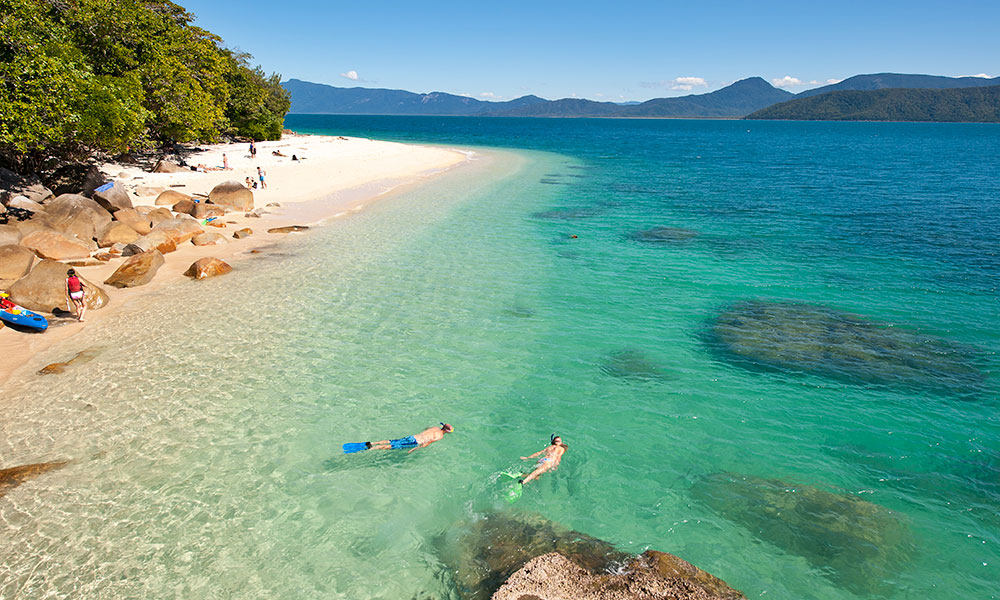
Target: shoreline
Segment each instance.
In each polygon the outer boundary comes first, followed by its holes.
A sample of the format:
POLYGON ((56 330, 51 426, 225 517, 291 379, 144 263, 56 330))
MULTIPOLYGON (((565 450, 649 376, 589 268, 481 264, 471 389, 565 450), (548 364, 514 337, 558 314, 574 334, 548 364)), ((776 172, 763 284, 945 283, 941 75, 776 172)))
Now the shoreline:
POLYGON ((218 144, 207 146, 188 157, 188 163, 222 167, 224 152, 229 158, 230 170, 187 171, 175 173, 152 173, 114 163, 100 164, 101 171, 128 189, 134 206, 152 205, 160 190, 171 189, 188 194, 207 194, 216 184, 231 180, 242 182, 260 165, 267 173, 268 189, 253 189, 255 210, 262 213, 258 218, 237 211, 220 218, 227 224, 224 229, 206 227, 207 231, 222 233, 229 241, 222 245, 196 246, 188 242, 163 257, 167 260, 150 283, 137 287, 120 289, 102 284, 122 263, 121 257, 97 265, 73 267, 83 276, 103 289, 111 299, 106 307, 88 311, 82 324, 74 319, 47 315, 51 326, 44 333, 24 333, 5 327, 0 330, 0 351, 6 358, 0 365, 0 384, 6 383, 35 357, 56 347, 88 328, 100 327, 104 320, 126 310, 131 301, 188 280, 183 274, 196 259, 214 257, 234 265, 244 264, 293 233, 268 233, 267 229, 296 225, 315 227, 361 212, 371 203, 468 163, 474 153, 444 147, 296 133, 284 135, 281 140, 259 142, 256 160, 250 157, 247 144, 218 144), (255 233, 241 239, 231 238, 233 232, 249 227, 255 233), (304 157, 292 162, 292 153, 304 157))

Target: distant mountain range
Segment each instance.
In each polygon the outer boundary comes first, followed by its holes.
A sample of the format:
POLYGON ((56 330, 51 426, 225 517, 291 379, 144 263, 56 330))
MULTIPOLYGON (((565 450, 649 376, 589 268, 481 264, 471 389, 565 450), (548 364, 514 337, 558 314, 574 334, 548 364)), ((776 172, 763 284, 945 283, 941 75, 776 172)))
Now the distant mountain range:
MULTIPOLYGON (((291 112, 306 114, 425 115, 455 116, 586 117, 680 118, 738 118, 753 114, 755 118, 809 118, 805 117, 765 117, 763 109, 782 103, 794 103, 801 99, 820 97, 840 91, 871 92, 888 89, 905 88, 935 89, 984 87, 1000 85, 1000 77, 991 79, 975 77, 952 78, 939 76, 882 73, 855 76, 834 84, 806 91, 796 95, 773 86, 758 76, 744 79, 710 93, 655 99, 640 103, 612 103, 573 98, 548 100, 532 95, 505 102, 492 102, 440 92, 421 94, 400 90, 361 88, 342 88, 292 79, 281 84, 291 95, 291 112)), ((808 114, 808 108, 796 108, 783 114, 808 114)), ((841 114, 827 105, 823 114, 841 114)), ((803 104, 798 107, 822 106, 818 104, 803 104)), ((920 96, 921 103, 930 97, 920 96)))
POLYGON ((989 87, 976 87, 945 89, 917 89, 893 88, 874 90, 840 90, 809 97, 795 99, 768 107, 750 114, 747 119, 789 120, 913 121, 938 122, 1000 122, 1000 84, 989 87))

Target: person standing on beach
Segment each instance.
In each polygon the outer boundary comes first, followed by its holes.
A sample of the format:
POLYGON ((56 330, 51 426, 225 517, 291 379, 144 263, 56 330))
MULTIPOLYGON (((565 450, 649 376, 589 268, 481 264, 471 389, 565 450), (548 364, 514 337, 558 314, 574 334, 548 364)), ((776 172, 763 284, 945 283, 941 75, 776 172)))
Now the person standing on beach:
POLYGON ((228 171, 229 170, 230 170, 227 154, 224 153, 222 157, 223 159, 223 169, 228 171))
POLYGON ((266 189, 267 187, 265 181, 266 171, 263 171, 258 165, 257 170, 261 189, 266 189))
POLYGON ((442 439, 446 433, 450 433, 455 430, 450 424, 440 423, 440 426, 436 426, 428 428, 417 434, 394 440, 385 440, 374 442, 366 442, 365 444, 368 449, 377 449, 382 450, 410 448, 408 454, 419 448, 424 447, 442 439))
POLYGON ((66 289, 70 299, 71 299, 76 308, 78 322, 83 322, 83 318, 86 308, 84 300, 84 293, 83 289, 85 286, 76 274, 74 269, 70 268, 67 272, 66 289))
POLYGON ((554 434, 550 437, 550 445, 543 449, 529 456, 521 456, 521 460, 528 460, 540 455, 544 455, 536 462, 536 467, 533 471, 518 482, 523 485, 537 478, 543 473, 554 470, 559 466, 562 457, 568 448, 562 441, 561 437, 554 434))
POLYGON ((254 159, 256 155, 256 147, 254 141, 255 140, 251 140, 249 149, 250 153, 251 159, 254 159))

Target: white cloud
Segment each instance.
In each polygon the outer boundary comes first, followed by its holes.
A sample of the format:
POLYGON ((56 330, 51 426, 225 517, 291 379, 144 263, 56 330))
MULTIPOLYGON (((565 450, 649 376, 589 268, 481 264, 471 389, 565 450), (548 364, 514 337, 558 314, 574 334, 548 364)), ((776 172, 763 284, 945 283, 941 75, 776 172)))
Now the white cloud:
POLYGON ((340 76, 350 80, 359 81, 359 76, 356 70, 350 70, 340 74, 340 76))
POLYGON ((781 78, 775 78, 771 79, 771 82, 775 87, 784 88, 805 85, 804 82, 797 78, 787 75, 781 78))
POLYGON ((480 99, 481 98, 496 99, 500 97, 491 92, 483 92, 479 94, 480 99))
POLYGON ((700 77, 692 77, 688 76, 686 77, 676 77, 671 83, 670 89, 675 90, 680 90, 689 91, 696 87, 707 87, 707 83, 705 79, 700 77))
POLYGON ((985 78, 990 79, 994 77, 985 73, 981 73, 979 74, 973 75, 973 77, 981 78, 985 78))
POLYGON ((842 79, 837 79, 831 78, 826 81, 827 84, 831 85, 839 83, 844 80, 842 79))

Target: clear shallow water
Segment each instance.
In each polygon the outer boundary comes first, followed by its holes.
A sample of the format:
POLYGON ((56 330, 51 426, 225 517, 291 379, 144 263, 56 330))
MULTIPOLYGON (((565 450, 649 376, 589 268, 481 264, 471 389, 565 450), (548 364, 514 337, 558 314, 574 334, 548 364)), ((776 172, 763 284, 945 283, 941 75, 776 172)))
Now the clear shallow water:
POLYGON ((0 545, 0 597, 446 598, 455 596, 433 541, 456 522, 499 506, 490 476, 560 432, 571 446, 561 470, 528 488, 518 506, 636 552, 649 546, 681 555, 756 598, 995 598, 1000 560, 1000 430, 995 369, 1000 315, 996 289, 1000 138, 995 127, 961 125, 509 120, 292 116, 288 125, 299 130, 394 139, 527 149, 496 156, 293 241, 233 274, 139 300, 113 331, 84 334, 37 366, 94 345, 105 349, 98 359, 60 376, 12 381, 1 427, 3 464, 72 457, 74 462, 0 498, 0 521, 10 533, 0 545), (946 342, 981 375, 977 379, 936 373, 912 386, 871 379, 875 366, 837 375, 740 363, 710 343, 717 315, 745 301, 792 303, 847 313, 946 342), (891 537, 890 570, 872 572, 835 558, 838 533, 799 527, 776 533, 745 507, 746 489, 724 483, 744 475, 850 495, 895 512, 907 536, 891 537), (340 455, 340 443, 410 433, 440 420, 456 424, 456 434, 407 458, 394 454, 340 455), (635 241, 629 234, 658 226, 689 229, 698 235, 657 245, 635 241))

